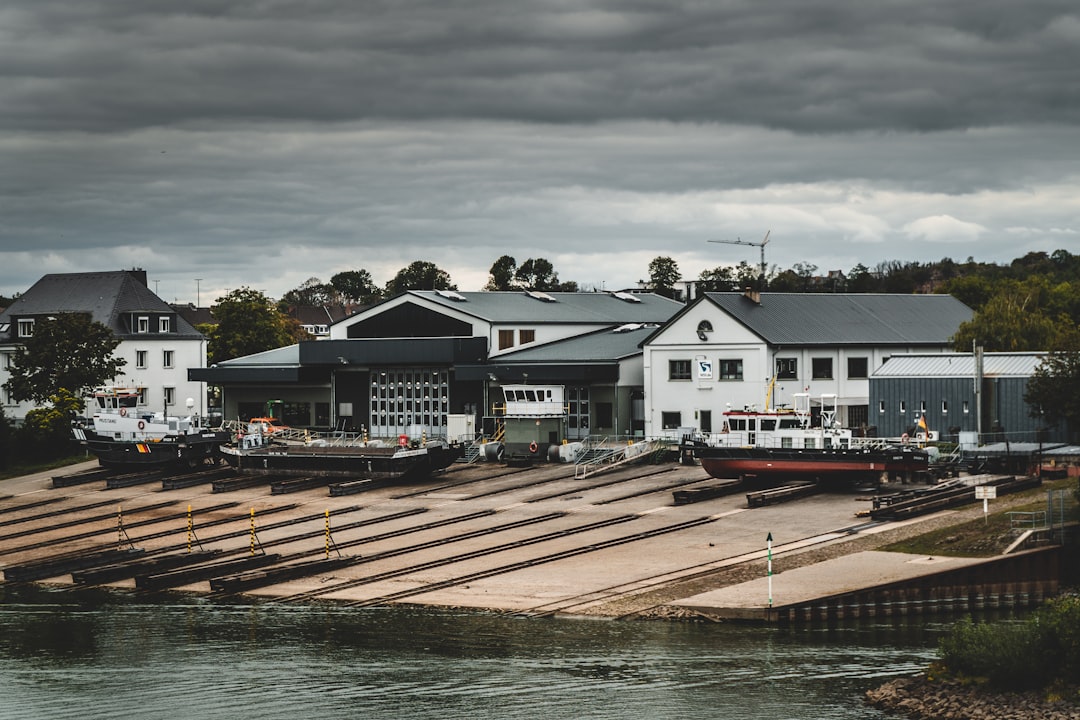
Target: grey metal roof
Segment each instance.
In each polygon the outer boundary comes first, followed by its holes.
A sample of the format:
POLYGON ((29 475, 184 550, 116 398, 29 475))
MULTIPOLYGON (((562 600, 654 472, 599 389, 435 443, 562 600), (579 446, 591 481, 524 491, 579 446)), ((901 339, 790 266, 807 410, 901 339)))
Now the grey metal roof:
POLYGON ((526 322, 534 324, 553 323, 589 323, 612 324, 637 323, 663 323, 684 307, 683 303, 651 293, 634 294, 631 299, 622 299, 608 292, 551 292, 545 294, 552 302, 534 297, 523 291, 491 292, 458 292, 452 293, 463 299, 454 299, 436 291, 410 291, 411 294, 493 323, 526 322))
POLYGON ((177 328, 171 336, 190 337, 202 337, 193 327, 128 271, 103 271, 98 272, 51 274, 43 276, 10 306, 0 317, 0 322, 6 322, 15 317, 77 312, 90 314, 93 320, 103 323, 119 335, 130 332, 117 320, 122 313, 142 312, 175 315, 177 328))
POLYGON ((702 300, 713 303, 771 345, 910 345, 947 343, 961 323, 972 319, 973 311, 950 295, 784 293, 762 293, 758 303, 740 293, 706 293, 702 300))
POLYGON ((217 363, 213 367, 282 366, 300 366, 300 348, 299 343, 287 346, 281 347, 217 363))
MULTIPOLYGON (((945 353, 941 354, 913 354, 895 355, 886 360, 873 374, 873 378, 894 377, 925 377, 940 378, 959 377, 970 378, 975 376, 975 359, 973 353, 945 353)), ((1030 377, 1045 357, 1046 353, 983 353, 983 375, 990 377, 1030 377)))
POLYGON ((639 344, 655 330, 656 326, 651 324, 638 326, 616 332, 614 328, 590 333, 498 355, 490 360, 494 363, 562 363, 566 364, 596 362, 613 362, 642 354, 639 344))

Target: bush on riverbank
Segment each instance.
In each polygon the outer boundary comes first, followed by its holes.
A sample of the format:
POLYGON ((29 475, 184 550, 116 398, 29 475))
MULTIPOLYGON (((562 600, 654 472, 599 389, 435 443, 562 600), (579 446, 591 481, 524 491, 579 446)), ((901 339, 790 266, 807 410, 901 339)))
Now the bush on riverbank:
POLYGON ((1063 685, 1075 686, 1080 675, 1080 596, 1065 596, 1050 601, 1023 623, 975 623, 969 619, 961 620, 940 643, 941 665, 947 673, 954 676, 985 679, 996 688, 1011 690, 1027 690, 1063 685))

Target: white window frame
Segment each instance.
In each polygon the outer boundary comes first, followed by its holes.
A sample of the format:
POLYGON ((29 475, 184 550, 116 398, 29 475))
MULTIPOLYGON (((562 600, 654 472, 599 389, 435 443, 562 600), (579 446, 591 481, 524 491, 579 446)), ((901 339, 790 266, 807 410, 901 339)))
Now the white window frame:
POLYGON ((18 319, 18 337, 23 338, 32 337, 33 335, 35 322, 33 318, 18 319))
POLYGON ((175 405, 175 387, 165 386, 163 389, 163 396, 164 404, 166 407, 175 405))
POLYGON ((147 316, 138 316, 137 319, 136 328, 136 332, 140 334, 145 334, 149 333, 149 328, 150 318, 147 316))
POLYGON ((148 360, 148 350, 135 350, 135 363, 136 369, 146 369, 148 360))
POLYGON ((148 390, 144 387, 138 389, 139 396, 138 405, 141 406, 147 406, 149 402, 149 397, 148 390))
POLYGON ((165 349, 162 356, 163 368, 170 369, 174 368, 174 361, 175 351, 170 349, 165 349))
POLYGON ((167 333, 171 332, 171 320, 168 316, 159 318, 159 333, 167 333))

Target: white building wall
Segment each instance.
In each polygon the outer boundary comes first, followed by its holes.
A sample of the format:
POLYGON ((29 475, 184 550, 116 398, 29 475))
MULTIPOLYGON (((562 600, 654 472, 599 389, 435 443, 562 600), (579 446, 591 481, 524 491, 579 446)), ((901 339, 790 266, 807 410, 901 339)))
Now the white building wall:
MULTIPOLYGON (((154 411, 162 411, 166 386, 174 388, 174 405, 168 408, 169 412, 181 414, 186 412, 185 400, 190 397, 195 401, 194 410, 200 414, 205 412, 205 383, 188 381, 187 374, 189 368, 206 367, 206 341, 202 339, 153 338, 148 337, 122 341, 115 351, 115 355, 128 361, 123 370, 123 374, 114 378, 110 384, 118 386, 143 386, 147 388, 147 409, 154 411), (145 350, 147 359, 146 368, 136 368, 136 350, 145 350), (164 368, 164 353, 166 349, 173 350, 173 368, 164 368)), ((0 390, 0 400, 3 404, 4 415, 20 423, 29 411, 39 406, 31 402, 9 403, 6 390, 0 390)), ((0 386, 9 379, 8 357, 13 357, 16 347, 9 345, 0 347, 0 386)), ((88 404, 87 413, 92 412, 88 404)))

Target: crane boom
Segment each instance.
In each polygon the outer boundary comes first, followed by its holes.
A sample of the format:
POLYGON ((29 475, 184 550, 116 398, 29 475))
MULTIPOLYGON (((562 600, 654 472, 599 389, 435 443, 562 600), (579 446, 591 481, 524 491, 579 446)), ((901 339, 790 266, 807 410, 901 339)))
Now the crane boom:
POLYGON ((761 268, 761 277, 763 281, 767 272, 767 267, 765 257, 765 247, 769 240, 771 229, 766 234, 761 242, 743 241, 741 239, 729 240, 709 240, 708 242, 728 244, 745 245, 759 247, 761 256, 760 262, 761 268))

